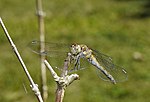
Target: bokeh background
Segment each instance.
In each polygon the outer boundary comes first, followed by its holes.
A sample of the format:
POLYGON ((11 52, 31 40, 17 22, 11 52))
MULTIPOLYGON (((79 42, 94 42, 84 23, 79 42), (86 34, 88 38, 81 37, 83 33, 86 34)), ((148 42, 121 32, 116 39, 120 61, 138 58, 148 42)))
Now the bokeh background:
MULTIPOLYGON (((93 67, 89 65, 86 70, 77 72, 80 76, 80 80, 76 81, 67 88, 64 99, 64 102, 150 102, 150 55, 150 0, 43 0, 43 9, 46 14, 45 21, 45 25, 46 41, 54 42, 73 43, 71 42, 83 43, 89 45, 89 46, 106 54, 112 56, 114 62, 121 66, 125 67, 128 73, 128 81, 119 83, 116 86, 108 82, 102 80, 97 76, 93 67)), ((37 18, 36 13, 36 7, 35 0, 0 0, 0 15, 24 60, 29 70, 31 75, 36 83, 40 85, 40 63, 39 56, 31 52, 27 46, 29 42, 35 39, 39 39, 37 18)), ((2 28, 0 28, 0 102, 36 102, 37 100, 29 87, 29 83, 21 66, 13 52, 3 32, 2 28)), ((47 71, 48 87, 48 94, 49 92, 48 102, 54 102, 55 98, 55 93, 56 85, 52 78, 50 73, 47 71)))

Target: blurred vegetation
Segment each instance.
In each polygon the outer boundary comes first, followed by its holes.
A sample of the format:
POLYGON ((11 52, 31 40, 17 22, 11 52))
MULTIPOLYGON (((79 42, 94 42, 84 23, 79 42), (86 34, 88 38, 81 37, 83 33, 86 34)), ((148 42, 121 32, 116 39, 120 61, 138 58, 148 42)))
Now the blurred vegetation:
MULTIPOLYGON (((43 0, 43 6, 46 13, 45 21, 46 31, 46 41, 55 42, 59 42, 70 43, 74 42, 86 44, 93 48, 101 51, 113 57, 115 63, 125 67, 128 72, 128 81, 120 83, 113 85, 98 78, 92 66, 87 67, 91 67, 83 71, 77 72, 80 76, 81 80, 75 82, 67 88, 65 95, 64 102, 86 102, 150 102, 150 89, 150 76, 149 72, 150 60, 150 39, 150 2, 147 0, 73 0, 43 0), (137 52, 140 53, 140 60, 138 60, 138 57, 135 57, 137 52)), ((40 85, 40 64, 39 57, 31 52, 28 48, 27 45, 29 42, 35 39, 39 39, 37 22, 37 18, 35 14, 35 0, 28 1, 16 0, 0 0, 0 14, 9 32, 20 52, 35 82, 40 85)), ((3 102, 33 102, 37 101, 31 90, 30 91, 29 83, 25 75, 4 34, 1 28, 0 31, 0 101, 3 102), (27 92, 28 93, 24 92, 26 87, 27 92)), ((54 81, 53 81, 49 72, 47 72, 48 83, 49 91, 49 101, 53 102, 55 99, 55 92, 56 86, 54 81)))

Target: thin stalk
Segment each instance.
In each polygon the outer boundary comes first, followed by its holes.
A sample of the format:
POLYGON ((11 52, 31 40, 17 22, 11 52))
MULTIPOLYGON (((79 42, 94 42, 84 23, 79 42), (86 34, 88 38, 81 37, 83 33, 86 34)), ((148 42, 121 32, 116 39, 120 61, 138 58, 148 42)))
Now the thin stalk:
POLYGON ((31 85, 32 90, 35 94, 39 102, 43 102, 43 100, 41 96, 41 94, 38 88, 38 85, 34 83, 34 82, 28 71, 26 66, 18 51, 17 48, 11 38, 2 20, 0 16, 0 23, 7 38, 9 42, 12 47, 12 48, 20 63, 28 79, 30 83, 30 87, 31 85))
MULTIPOLYGON (((40 45, 40 51, 43 52, 44 52, 45 48, 45 44, 41 42, 44 42, 45 40, 45 36, 44 21, 44 13, 42 9, 42 0, 36 0, 36 6, 37 10, 38 22, 39 28, 40 40, 41 44, 40 45)), ((44 102, 46 102, 48 96, 47 87, 46 71, 46 68, 44 63, 45 57, 45 55, 41 55, 40 59, 41 61, 41 80, 42 86, 41 87, 42 91, 42 95, 44 102)))

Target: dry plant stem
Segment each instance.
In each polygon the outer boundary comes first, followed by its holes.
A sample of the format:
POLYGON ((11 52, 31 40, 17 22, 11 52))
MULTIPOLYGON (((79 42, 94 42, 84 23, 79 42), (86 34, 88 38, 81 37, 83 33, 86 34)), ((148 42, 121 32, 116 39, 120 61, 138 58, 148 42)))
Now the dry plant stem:
MULTIPOLYGON (((63 100, 64 94, 65 92, 65 88, 60 86, 61 85, 57 84, 56 97, 56 101, 54 102, 62 102, 63 100)), ((62 70, 61 77, 65 78, 65 77, 67 74, 67 70, 69 66, 69 62, 70 64, 69 60, 70 60, 69 56, 68 56, 64 63, 63 72, 62 70)))
POLYGON ((55 72, 47 61, 47 60, 44 61, 45 63, 52 75, 57 84, 56 97, 56 98, 55 102, 62 102, 63 100, 64 95, 66 87, 70 85, 73 81, 79 79, 79 75, 75 74, 67 75, 67 71, 69 62, 69 60, 65 60, 64 67, 63 71, 60 77, 58 76, 56 72, 55 72))
MULTIPOLYGON (((45 16, 43 11, 42 8, 42 0, 36 0, 36 6, 37 10, 38 22, 39 28, 40 38, 40 42, 44 42, 45 40, 45 36, 44 21, 44 16, 45 16)), ((41 87, 42 91, 42 95, 44 102, 46 102, 48 96, 47 87, 46 82, 47 84, 46 73, 46 68, 44 63, 45 57, 45 55, 41 55, 41 59, 40 57, 41 63, 41 80, 42 86, 41 87)), ((44 52, 45 48, 45 44, 43 43, 41 43, 40 46, 40 51, 43 52, 44 52)))
MULTIPOLYGON (((46 59, 45 62, 45 63, 47 67, 51 73, 54 79, 57 83, 58 87, 59 86, 58 83, 58 82, 60 78, 50 65, 47 61, 46 59)), ((56 101, 57 102, 62 102, 63 97, 62 96, 62 93, 65 93, 61 91, 63 90, 64 92, 63 88, 62 90, 60 90, 56 92, 57 96, 56 97, 60 97, 62 98, 57 98, 59 99, 56 98, 56 101), (61 99, 61 100, 60 101, 60 99, 61 99)), ((61 89, 59 88, 56 90, 61 89)))
POLYGON ((31 77, 27 69, 25 64, 22 59, 17 49, 10 36, 1 18, 0 19, 0 23, 7 38, 9 42, 12 47, 12 48, 18 59, 21 64, 26 75, 30 83, 30 85, 32 89, 32 90, 35 94, 39 102, 43 102, 43 100, 41 96, 40 92, 38 88, 38 85, 34 83, 34 82, 31 77))

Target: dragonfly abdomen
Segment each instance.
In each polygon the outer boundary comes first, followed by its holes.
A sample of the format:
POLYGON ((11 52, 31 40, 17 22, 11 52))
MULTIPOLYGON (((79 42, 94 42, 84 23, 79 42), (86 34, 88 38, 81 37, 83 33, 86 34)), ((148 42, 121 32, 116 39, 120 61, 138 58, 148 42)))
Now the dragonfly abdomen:
POLYGON ((95 57, 93 56, 95 55, 91 55, 90 59, 89 57, 88 60, 91 64, 97 68, 105 75, 106 75, 106 77, 112 81, 112 83, 116 84, 116 82, 112 75, 110 73, 109 75, 109 71, 108 73, 106 69, 105 71, 105 68, 99 64, 95 57))

